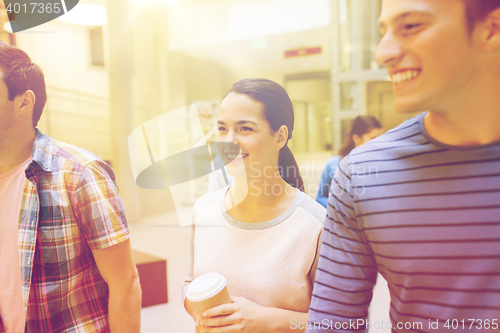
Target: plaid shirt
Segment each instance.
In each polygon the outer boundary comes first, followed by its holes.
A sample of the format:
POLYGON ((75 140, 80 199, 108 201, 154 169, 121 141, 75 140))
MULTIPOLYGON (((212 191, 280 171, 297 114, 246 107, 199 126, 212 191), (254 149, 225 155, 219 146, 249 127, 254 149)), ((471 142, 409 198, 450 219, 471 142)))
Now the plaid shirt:
POLYGON ((109 327, 107 317, 109 296, 108 287, 99 272, 91 250, 106 248, 128 239, 129 235, 123 205, 119 196, 112 169, 95 155, 83 149, 54 140, 38 131, 31 162, 26 169, 26 178, 23 189, 18 238, 19 242, 19 253, 22 272, 23 295, 26 314, 26 332, 109 332, 109 327))

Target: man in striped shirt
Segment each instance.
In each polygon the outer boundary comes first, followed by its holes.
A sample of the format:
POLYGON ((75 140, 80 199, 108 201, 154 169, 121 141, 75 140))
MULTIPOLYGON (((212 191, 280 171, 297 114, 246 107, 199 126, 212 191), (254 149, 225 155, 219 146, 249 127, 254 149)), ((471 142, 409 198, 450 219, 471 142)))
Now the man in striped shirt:
POLYGON ((39 66, 33 63, 25 52, 0 41, 0 333, 79 332, 94 333, 103 332, 140 332, 141 293, 137 270, 133 261, 125 212, 116 187, 116 179, 111 168, 95 155, 81 148, 69 145, 42 134, 36 127, 46 100, 44 76, 39 66))
POLYGON ((361 331, 372 328, 380 331, 411 332, 500 332, 500 0, 384 0, 380 19, 381 41, 375 59, 387 68, 393 83, 396 109, 400 112, 427 111, 353 151, 343 159, 332 183, 322 245, 306 332, 340 332, 361 331), (378 271, 387 279, 391 297, 390 323, 377 322, 377 318, 365 319, 378 271))

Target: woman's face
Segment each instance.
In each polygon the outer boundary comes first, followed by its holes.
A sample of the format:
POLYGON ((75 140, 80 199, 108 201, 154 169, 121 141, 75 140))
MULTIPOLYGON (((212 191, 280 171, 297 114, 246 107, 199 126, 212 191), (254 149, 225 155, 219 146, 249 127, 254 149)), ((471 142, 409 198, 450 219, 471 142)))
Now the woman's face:
POLYGON ((375 138, 384 133, 384 130, 381 128, 374 128, 369 132, 362 135, 361 137, 355 134, 353 136, 353 140, 355 144, 355 148, 375 138))
MULTIPOLYGON (((220 152, 229 174, 236 177, 259 177, 266 166, 276 166, 278 161, 279 148, 278 139, 278 132, 273 133, 266 119, 264 118, 262 110, 263 106, 260 102, 255 101, 246 95, 237 93, 229 93, 221 103, 218 122, 219 129, 216 141, 223 142, 232 143, 236 141, 239 147, 225 145, 220 152)), ((267 174, 271 174, 270 170, 267 174)))

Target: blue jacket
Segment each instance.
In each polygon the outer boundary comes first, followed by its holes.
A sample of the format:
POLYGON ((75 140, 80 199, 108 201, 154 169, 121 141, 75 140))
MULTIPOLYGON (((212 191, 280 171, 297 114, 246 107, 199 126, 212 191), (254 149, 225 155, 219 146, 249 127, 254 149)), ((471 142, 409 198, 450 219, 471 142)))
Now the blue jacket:
POLYGON ((339 165, 342 156, 334 156, 327 161, 325 168, 322 173, 321 179, 319 184, 319 188, 317 194, 316 201, 318 202, 326 208, 328 204, 328 197, 331 184, 334 175, 339 165))

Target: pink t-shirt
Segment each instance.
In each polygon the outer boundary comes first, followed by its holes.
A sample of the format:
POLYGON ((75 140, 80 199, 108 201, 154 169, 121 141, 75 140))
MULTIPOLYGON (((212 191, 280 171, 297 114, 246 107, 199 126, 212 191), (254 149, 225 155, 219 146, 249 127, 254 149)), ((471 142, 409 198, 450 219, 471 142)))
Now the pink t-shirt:
POLYGON ((0 175, 0 282, 0 333, 24 333, 25 319, 22 291, 21 266, 20 268, 18 249, 18 228, 23 186, 25 179, 25 169, 31 160, 31 157, 14 169, 6 173, 0 175))

